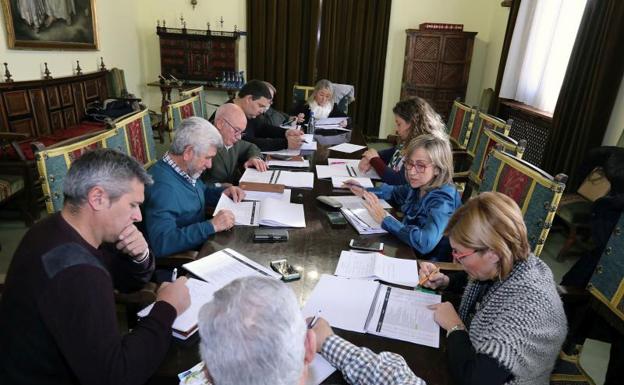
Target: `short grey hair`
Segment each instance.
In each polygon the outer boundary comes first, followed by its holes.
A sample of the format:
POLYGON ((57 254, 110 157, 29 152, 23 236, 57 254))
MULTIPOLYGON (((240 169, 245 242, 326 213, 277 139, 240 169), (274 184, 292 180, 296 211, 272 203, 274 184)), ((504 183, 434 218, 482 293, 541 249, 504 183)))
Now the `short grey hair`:
POLYGON ((205 154, 212 147, 220 148, 223 147, 223 141, 221 135, 213 124, 200 117, 189 117, 181 122, 175 133, 169 152, 175 155, 182 155, 186 147, 191 146, 195 154, 205 154))
POLYGON ((114 149, 94 149, 86 152, 79 158, 73 162, 63 182, 64 203, 74 206, 80 206, 86 202, 89 191, 96 186, 100 186, 108 195, 111 203, 130 191, 130 182, 135 179, 144 184, 152 184, 153 180, 140 163, 133 158, 114 149))
POLYGON ((303 374, 305 350, 306 326, 294 293, 283 283, 275 279, 264 277, 243 277, 235 280, 216 292, 212 301, 203 306, 199 314, 200 354, 212 378, 214 384, 267 385, 295 385, 303 374))

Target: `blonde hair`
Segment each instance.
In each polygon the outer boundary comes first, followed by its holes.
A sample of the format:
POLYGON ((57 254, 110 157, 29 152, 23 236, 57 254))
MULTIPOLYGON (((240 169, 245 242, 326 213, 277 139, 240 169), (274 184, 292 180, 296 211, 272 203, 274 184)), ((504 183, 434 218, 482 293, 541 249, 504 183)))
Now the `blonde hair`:
MULTIPOLYGON (((454 173, 453 160, 450 141, 446 138, 431 134, 425 134, 414 138, 408 145, 405 151, 407 161, 417 149, 421 148, 426 151, 433 165, 437 169, 437 174, 425 185, 421 187, 425 192, 453 182, 452 178, 454 173)), ((408 171, 405 167, 406 179, 409 179, 407 175, 408 171)))
POLYGON ((308 99, 308 103, 310 103, 314 101, 314 97, 317 93, 318 92, 322 90, 328 90, 331 94, 333 98, 333 96, 334 91, 333 90, 333 86, 332 82, 326 79, 322 79, 316 82, 313 92, 310 95, 308 99))
POLYGON ((393 107, 393 113, 410 125, 410 131, 408 137, 403 143, 408 143, 414 138, 426 134, 433 134, 442 137, 446 137, 445 126, 439 114, 423 99, 418 96, 400 101, 393 107))
POLYGON ((500 279, 505 279, 511 271, 515 262, 527 260, 530 252, 526 226, 520 209, 513 199, 501 193, 495 192, 484 192, 471 199, 457 210, 451 218, 444 234, 454 241, 468 248, 476 250, 491 250, 499 256, 500 269, 499 274, 500 279))

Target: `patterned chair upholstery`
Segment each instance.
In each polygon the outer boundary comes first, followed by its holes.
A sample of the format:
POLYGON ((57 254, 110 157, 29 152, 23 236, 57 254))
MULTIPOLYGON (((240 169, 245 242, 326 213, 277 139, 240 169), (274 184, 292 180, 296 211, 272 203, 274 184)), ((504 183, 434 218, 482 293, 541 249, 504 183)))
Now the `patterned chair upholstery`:
POLYGON ((472 132, 474 121, 477 115, 478 111, 470 106, 457 100, 453 102, 446 128, 454 148, 465 149, 472 132))
POLYGON ((470 135, 467 142, 466 149, 469 155, 474 157, 477 150, 479 137, 481 132, 485 127, 493 131, 496 131, 505 135, 509 135, 513 121, 511 119, 506 122, 501 119, 483 112, 478 112, 475 117, 470 135))
POLYGON ((114 128, 125 131, 127 148, 124 152, 132 156, 146 168, 148 168, 157 161, 156 156, 156 151, 149 111, 146 109, 140 112, 121 117, 114 122, 114 128))
POLYGON ((181 99, 184 99, 195 96, 199 96, 201 111, 201 113, 197 115, 209 120, 209 116, 207 116, 207 112, 204 91, 203 86, 199 86, 194 88, 180 91, 179 94, 181 99))
POLYGON ((533 165, 504 151, 501 145, 496 147, 490 153, 487 159, 479 192, 492 191, 504 193, 514 199, 521 209, 527 228, 529 241, 535 255, 539 257, 548 234, 564 189, 567 178, 566 174, 559 174, 554 177, 533 165))
POLYGON ((167 129, 170 141, 173 139, 175 129, 181 124, 181 121, 189 117, 196 116, 202 116, 202 102, 199 95, 196 95, 171 104, 169 103, 167 115, 168 120, 167 129))

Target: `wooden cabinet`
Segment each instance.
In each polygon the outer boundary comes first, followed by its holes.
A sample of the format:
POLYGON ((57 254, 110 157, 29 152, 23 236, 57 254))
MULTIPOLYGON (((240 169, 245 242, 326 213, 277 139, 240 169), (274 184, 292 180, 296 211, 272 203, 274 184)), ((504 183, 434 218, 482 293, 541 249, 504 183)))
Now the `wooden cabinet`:
POLYGON ((161 74, 165 76, 172 75, 179 79, 205 81, 212 81, 222 77, 223 72, 234 72, 238 69, 237 56, 237 45, 239 32, 228 32, 193 30, 157 27, 157 34, 160 40, 161 74))
POLYGON ((467 86, 474 41, 477 32, 440 31, 407 29, 407 34, 401 95, 401 100, 413 96, 419 96, 427 100, 442 117, 446 121, 453 102, 458 97, 464 100, 467 86))

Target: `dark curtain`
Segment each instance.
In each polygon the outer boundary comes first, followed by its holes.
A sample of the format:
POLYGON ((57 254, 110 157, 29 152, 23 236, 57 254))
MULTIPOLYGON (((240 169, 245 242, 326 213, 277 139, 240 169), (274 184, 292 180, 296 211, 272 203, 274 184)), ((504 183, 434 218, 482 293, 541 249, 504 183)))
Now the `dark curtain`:
POLYGON ((292 88, 295 83, 307 85, 314 83, 315 49, 315 41, 312 37, 316 35, 319 12, 319 0, 247 0, 247 79, 258 79, 268 81, 274 85, 278 91, 274 101, 275 108, 287 112, 291 110, 292 94, 292 88))
POLYGON ((590 148, 600 146, 612 111, 624 70, 624 0, 589 0, 583 16, 553 116, 553 128, 546 152, 543 167, 552 174, 563 172, 569 175, 567 191, 575 191, 582 177, 575 172, 590 148))
POLYGON ((326 78, 336 83, 351 84, 355 86, 355 102, 349 106, 349 114, 353 119, 356 127, 360 128, 365 135, 377 137, 379 132, 385 66, 390 14, 392 0, 322 0, 321 29, 317 66, 317 79, 326 78))

